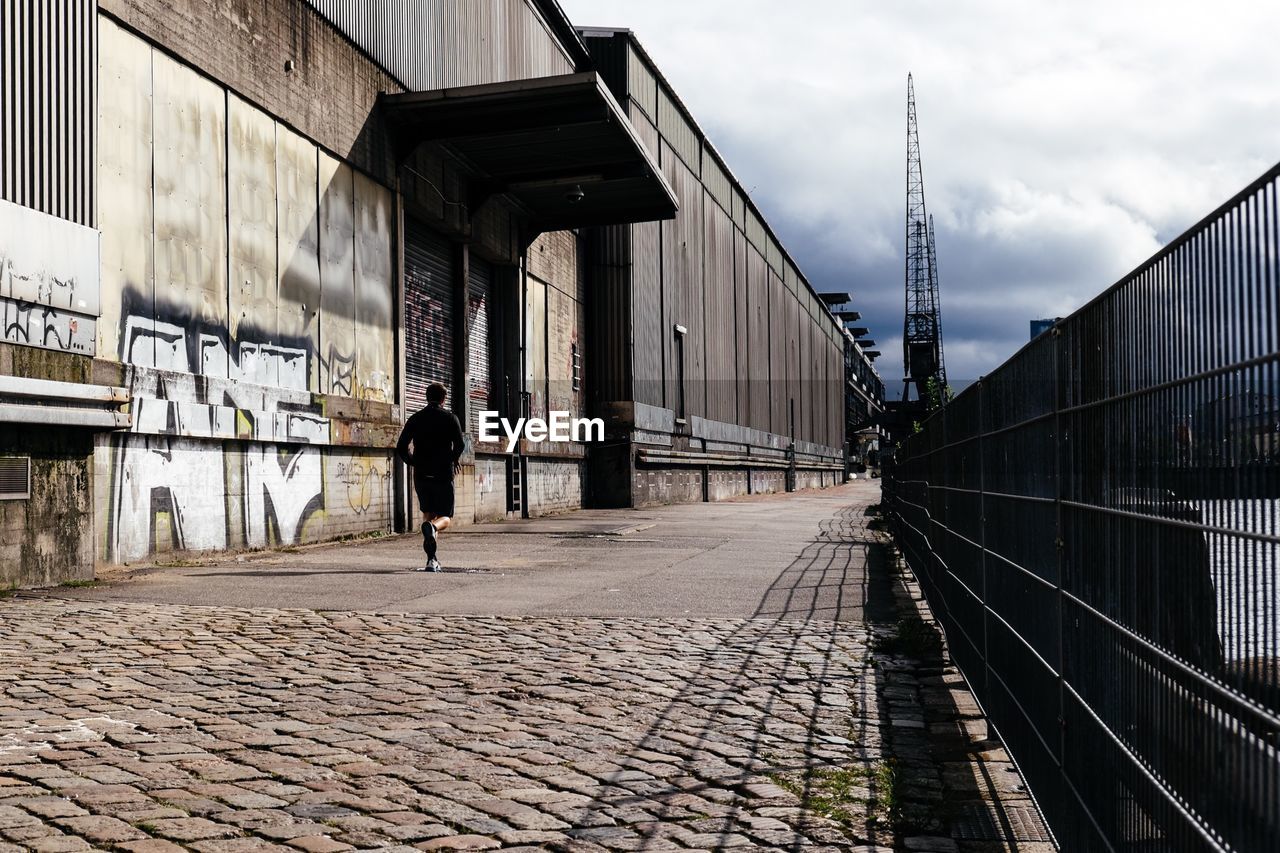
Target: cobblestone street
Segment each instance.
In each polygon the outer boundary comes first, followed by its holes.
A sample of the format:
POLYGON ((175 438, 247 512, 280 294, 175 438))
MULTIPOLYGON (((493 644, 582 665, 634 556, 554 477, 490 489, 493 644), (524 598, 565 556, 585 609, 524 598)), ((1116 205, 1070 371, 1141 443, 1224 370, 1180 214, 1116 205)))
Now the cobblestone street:
MULTIPOLYGON (((869 562, 879 545, 864 510, 874 491, 864 486, 808 500, 829 514, 806 522, 808 538, 765 586, 752 618, 513 616, 241 608, 127 601, 129 584, 15 596, 0 602, 0 850, 202 850, 489 849, 617 850, 669 848, 846 849, 895 844, 894 821, 904 790, 883 743, 890 723, 868 621, 827 618, 814 603, 835 596, 834 615, 867 600, 869 562)), ((912 849, 956 850, 951 838, 936 838, 912 849)), ((770 504, 743 502, 753 513, 770 504)))

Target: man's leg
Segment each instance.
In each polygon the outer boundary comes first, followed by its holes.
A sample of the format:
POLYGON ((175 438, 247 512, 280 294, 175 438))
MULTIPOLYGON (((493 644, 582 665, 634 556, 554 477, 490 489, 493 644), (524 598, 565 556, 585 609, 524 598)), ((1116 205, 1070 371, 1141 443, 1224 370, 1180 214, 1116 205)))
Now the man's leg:
POLYGON ((435 559, 437 552, 437 528, 434 522, 437 516, 424 511, 423 516, 422 532, 423 538, 423 547, 428 559, 435 559))

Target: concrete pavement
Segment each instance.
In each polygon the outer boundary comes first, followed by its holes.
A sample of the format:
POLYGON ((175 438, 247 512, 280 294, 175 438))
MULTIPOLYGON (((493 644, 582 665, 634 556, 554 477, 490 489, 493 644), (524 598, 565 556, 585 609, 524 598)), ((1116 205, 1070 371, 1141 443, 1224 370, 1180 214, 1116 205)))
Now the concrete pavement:
POLYGON ((860 481, 839 489, 764 496, 740 501, 673 506, 634 511, 585 511, 564 516, 475 526, 442 534, 440 556, 448 571, 436 576, 412 571, 424 561, 419 535, 179 562, 110 575, 122 581, 105 587, 68 591, 68 595, 100 601, 446 614, 735 617, 774 616, 858 619, 862 616, 864 546, 795 563, 808 547, 844 523, 836 519, 851 504, 861 509, 878 501, 878 481, 860 481), (804 571, 803 583, 792 575, 804 571))
POLYGON ((877 484, 859 483, 831 491, 629 513, 591 513, 447 535, 441 552, 459 571, 433 576, 409 571, 421 554, 412 538, 365 542, 138 571, 115 583, 12 596, 0 603, 0 853, 12 850, 289 851, 480 849, 554 850, 763 849, 973 851, 1051 849, 1025 821, 1029 802, 953 670, 890 645, 910 587, 895 579, 885 540, 868 515, 877 484), (965 815, 997 815, 974 835, 965 815))

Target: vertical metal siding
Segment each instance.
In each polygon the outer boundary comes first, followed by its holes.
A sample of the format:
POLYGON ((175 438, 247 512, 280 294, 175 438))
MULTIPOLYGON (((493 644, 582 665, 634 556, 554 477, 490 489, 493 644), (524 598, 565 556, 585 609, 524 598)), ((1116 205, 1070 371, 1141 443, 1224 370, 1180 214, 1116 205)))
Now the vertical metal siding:
POLYGON ((493 338, 490 332, 490 314, 494 277, 494 268, 492 264, 472 254, 469 259, 468 302, 468 366, 469 374, 467 391, 470 404, 471 422, 468 427, 477 441, 479 437, 479 412, 494 409, 492 393, 493 338))
POLYGON ((736 328, 734 305, 734 229, 728 213, 714 202, 708 193, 704 202, 704 290, 706 305, 705 322, 707 358, 707 417, 713 420, 730 423, 736 422, 737 373, 736 328))
POLYGON ((96 225, 95 170, 97 67, 97 0, 0 0, 0 160, 0 198, 84 225, 96 225))
POLYGON ((426 405, 425 388, 434 381, 447 385, 452 384, 454 363, 454 289, 455 267, 452 248, 448 242, 415 218, 405 218, 405 267, 404 272, 406 311, 405 334, 406 362, 406 409, 411 412, 426 405))
POLYGON ((389 0, 354 3, 343 0, 306 0, 409 90, 426 90, 572 73, 574 62, 528 0, 417 0, 411 3, 389 0))

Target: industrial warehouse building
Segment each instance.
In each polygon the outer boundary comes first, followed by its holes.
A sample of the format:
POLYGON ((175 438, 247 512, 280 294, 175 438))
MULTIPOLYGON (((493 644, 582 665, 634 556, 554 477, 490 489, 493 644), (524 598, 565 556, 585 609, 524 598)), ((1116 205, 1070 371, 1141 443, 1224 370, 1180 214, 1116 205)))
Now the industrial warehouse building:
MULTIPOLYGON (((95 563, 131 563, 163 553, 273 546, 409 528, 416 508, 392 449, 404 417, 423 404, 426 385, 437 380, 451 388, 450 405, 476 438, 480 411, 545 418, 552 410, 605 419, 603 443, 474 443, 457 482, 461 522, 557 512, 583 506, 636 506, 832 484, 844 480, 851 363, 864 379, 871 365, 828 310, 631 33, 575 30, 553 0, 436 0, 414 4, 281 0, 1 0, 0 188, 0 585, 36 585, 92 576, 95 563)), ((866 405, 880 404, 859 379, 866 405)))

